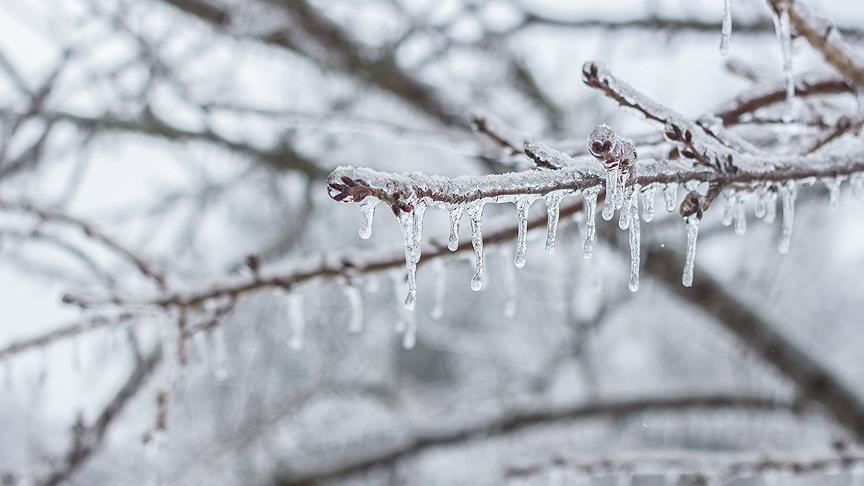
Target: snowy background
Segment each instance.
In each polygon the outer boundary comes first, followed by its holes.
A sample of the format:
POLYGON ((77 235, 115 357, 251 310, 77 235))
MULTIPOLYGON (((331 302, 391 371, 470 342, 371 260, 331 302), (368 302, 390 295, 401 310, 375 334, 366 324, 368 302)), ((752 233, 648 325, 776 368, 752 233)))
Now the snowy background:
MULTIPOLYGON (((487 248, 488 280, 482 292, 470 292, 470 254, 419 267, 417 309, 404 310, 404 269, 360 275, 355 280, 313 279, 292 291, 306 318, 301 350, 286 291, 269 288, 243 295, 217 326, 188 338, 188 364, 176 364, 177 313, 129 305, 137 317, 0 357, 0 484, 39 484, 67 461, 77 421, 91 425, 127 380, 141 354, 163 345, 163 361, 115 418, 95 451, 66 479, 67 484, 300 484, 304 481, 340 484, 615 484, 675 483, 679 471, 711 472, 731 456, 833 457, 838 444, 853 439, 817 407, 798 404, 796 387, 696 306, 645 275, 637 293, 628 292, 626 233, 615 231, 621 244, 599 243, 592 261, 583 260, 580 227, 567 218, 560 227, 556 254, 543 253, 544 230, 529 233, 527 264, 511 279, 513 243, 487 248), (548 411, 591 403, 711 395, 768 398, 795 406, 756 410, 744 407, 652 409, 561 418, 548 411), (554 465, 557 458, 633 460, 639 471, 631 480, 626 466, 586 475, 554 465), (519 410, 545 410, 530 426, 497 427, 494 422, 519 410), (167 430, 153 434, 158 417, 157 395, 168 385, 167 430), (416 318, 416 346, 406 350, 397 328, 416 318), (438 288, 445 288, 443 317, 432 319, 438 288), (453 429, 478 432, 435 442, 453 429), (350 468, 368 457, 381 459, 361 468, 350 468), (348 332, 362 318, 363 332, 348 332), (528 475, 516 470, 538 464, 528 475)), ((743 66, 762 83, 783 83, 782 56, 767 4, 760 0, 733 0, 734 24, 729 55, 719 54, 722 0, 527 1, 345 0, 311 2, 310 8, 339 27, 359 49, 355 60, 303 30, 305 2, 258 0, 3 0, 0 11, 0 201, 27 202, 84 220, 166 273, 176 292, 192 292, 249 277, 246 255, 260 255, 262 273, 275 274, 330 256, 401 253, 400 229, 387 208, 378 208, 370 240, 359 239, 360 209, 328 198, 325 175, 340 164, 451 176, 530 168, 527 158, 504 154, 467 126, 472 113, 495 117, 527 137, 581 148, 593 127, 602 122, 637 140, 658 130, 581 83, 583 61, 601 60, 624 81, 689 117, 708 113, 754 84, 726 66, 743 66), (388 66, 384 58, 433 93, 439 112, 386 90, 388 66), (202 4, 231 16, 216 24, 202 4), (673 27, 687 22, 716 28, 673 27)), ((864 228, 855 217, 864 207, 844 185, 836 209, 829 209, 824 185, 801 190, 791 248, 785 256, 776 251, 781 226, 752 219, 745 237, 720 224, 721 208, 708 212, 700 237, 695 275, 711 274, 856 392, 864 395, 862 308, 864 301, 864 228)), ((113 311, 63 303, 63 294, 148 300, 159 291, 128 262, 75 227, 2 206, 0 215, 0 348, 113 311)), ((643 224, 643 245, 684 249, 685 229, 676 213, 666 213, 658 190, 655 221, 643 224)), ((854 2, 808 0, 807 5, 851 31, 850 42, 860 42, 864 6, 854 2)), ((861 477, 858 465, 779 480, 781 484, 845 484, 861 477)), ((793 43, 795 76, 832 72, 818 54, 800 38, 793 43)), ((423 235, 443 242, 448 234, 447 212, 429 209, 423 235)), ((506 203, 486 210, 487 224, 515 224, 515 208, 506 203)), ((739 478, 735 484, 762 484, 758 474, 739 478)), ((695 474, 683 474, 680 484, 697 484, 695 474)), ((531 207, 532 217, 546 213, 542 202, 531 207)), ((855 112, 853 97, 835 100, 855 112)), ((466 217, 461 240, 470 239, 466 217)))

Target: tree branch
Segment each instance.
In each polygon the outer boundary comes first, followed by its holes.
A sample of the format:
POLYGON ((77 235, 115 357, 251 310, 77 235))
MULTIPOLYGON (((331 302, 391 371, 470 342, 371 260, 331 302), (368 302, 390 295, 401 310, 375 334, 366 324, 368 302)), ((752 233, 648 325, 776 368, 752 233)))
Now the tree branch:
POLYGON ((741 409, 751 411, 763 411, 794 410, 793 406, 786 402, 756 396, 716 394, 674 397, 656 397, 601 401, 563 406, 516 410, 495 418, 477 423, 449 428, 416 431, 403 440, 382 449, 365 449, 354 456, 347 456, 343 461, 318 468, 293 469, 289 466, 283 466, 274 479, 274 484, 279 486, 300 485, 312 482, 331 480, 347 475, 362 473, 377 467, 386 467, 431 448, 455 445, 478 439, 483 439, 511 434, 534 426, 599 417, 619 417, 655 411, 669 412, 691 410, 741 409))

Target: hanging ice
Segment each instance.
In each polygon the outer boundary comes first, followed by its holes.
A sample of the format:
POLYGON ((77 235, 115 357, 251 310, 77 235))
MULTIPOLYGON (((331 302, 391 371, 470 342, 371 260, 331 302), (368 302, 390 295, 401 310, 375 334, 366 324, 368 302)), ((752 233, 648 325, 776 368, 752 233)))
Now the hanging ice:
POLYGON ((770 188, 769 186, 760 186, 757 191, 757 198, 754 210, 754 215, 758 218, 762 218, 766 215, 769 196, 770 188))
POLYGON ((583 190, 584 204, 585 230, 583 246, 583 258, 589 259, 593 256, 593 251, 596 235, 596 228, 595 217, 597 197, 599 190, 599 186, 595 186, 583 190))
POLYGON ((511 253, 506 247, 503 247, 501 252, 503 263, 502 267, 504 272, 503 282, 505 286, 505 294, 504 317, 511 318, 515 316, 517 303, 517 284, 514 266, 510 265, 511 253))
POLYGON ((403 240, 406 261, 407 279, 407 295, 405 299, 405 307, 410 310, 414 309, 416 305, 416 267, 421 255, 422 237, 423 219, 426 208, 426 202, 423 200, 419 200, 414 203, 413 211, 409 212, 401 211, 397 218, 399 222, 403 240))
POLYGON ((546 253, 554 253, 556 236, 560 212, 560 203, 563 198, 569 191, 554 191, 546 195, 545 199, 547 207, 547 236, 545 246, 546 253))
POLYGON ((433 308, 431 312, 430 317, 435 320, 439 320, 444 314, 444 303, 446 295, 446 268, 443 258, 436 258, 432 263, 436 276, 435 298, 433 308))
POLYGON ((634 186, 629 204, 630 219, 629 224, 630 264, 630 275, 628 287, 631 292, 637 291, 639 287, 640 259, 640 232, 639 209, 639 194, 638 187, 634 186))
POLYGON ((641 190, 642 203, 642 217, 644 222, 650 222, 653 220, 656 185, 652 184, 641 190))
POLYGON ((306 325, 303 307, 302 295, 296 292, 290 292, 287 296, 288 314, 291 330, 290 347, 294 350, 299 350, 303 348, 305 337, 305 325, 306 325))
POLYGON ((785 81, 787 106, 787 112, 784 116, 784 121, 791 121, 794 117, 794 103, 795 87, 792 62, 792 35, 788 7, 785 2, 780 2, 780 11, 774 16, 775 31, 780 42, 781 47, 784 77, 785 81))
POLYGON ((782 254, 788 253, 790 246, 795 213, 795 200, 797 193, 797 187, 795 182, 790 181, 780 185, 780 195, 782 203, 783 213, 783 217, 781 233, 781 238, 778 247, 779 252, 782 254))
POLYGON ((839 199, 841 185, 844 179, 842 176, 831 178, 826 178, 822 179, 823 184, 825 185, 829 192, 829 206, 832 210, 836 209, 839 199))
POLYGON ((692 287, 694 275, 694 271, 696 250, 696 242, 697 242, 700 220, 695 214, 685 218, 687 235, 687 246, 684 269, 682 277, 682 284, 686 287, 692 287))
POLYGON ((764 220, 766 223, 771 224, 775 221, 776 217, 777 209, 777 191, 769 187, 769 190, 767 191, 766 204, 766 210, 764 220))
POLYGON ((721 55, 726 56, 729 52, 732 29, 732 9, 731 0, 724 0, 723 19, 722 21, 720 51, 721 55))
POLYGON ((733 191, 729 190, 723 191, 724 199, 724 203, 722 217, 721 222, 723 226, 729 226, 733 223, 735 206, 736 196, 733 191))
POLYGON ((450 230, 447 248, 451 251, 456 251, 459 245, 459 224, 463 214, 464 208, 460 205, 456 205, 451 208, 449 212, 450 230))
POLYGON ((735 233, 738 235, 742 235, 746 234, 747 224, 745 202, 744 196, 741 194, 736 194, 734 201, 734 211, 735 233))
POLYGON ((360 203, 360 207, 362 214, 362 219, 360 229, 357 231, 361 239, 368 239, 371 235, 375 209, 379 202, 378 198, 371 197, 367 197, 360 203))
POLYGON ((619 213, 619 219, 618 224, 619 228, 623 230, 627 230, 630 225, 630 221, 632 202, 632 197, 636 192, 635 188, 631 188, 631 190, 628 194, 625 203, 623 203, 621 210, 619 213))
POLYGON ((607 221, 610 221, 614 215, 616 194, 618 189, 617 182, 619 177, 618 172, 618 168, 617 166, 611 169, 607 169, 606 174, 606 194, 602 211, 602 218, 607 221))
POLYGON ((527 246, 527 213, 531 205, 537 198, 537 196, 526 196, 521 198, 516 202, 518 230, 517 241, 517 246, 514 261, 515 266, 519 268, 523 268, 526 262, 527 246))
POLYGON ((853 197, 859 200, 864 196, 864 174, 857 173, 850 176, 850 183, 852 190, 853 197))
POLYGON ((663 191, 664 198, 665 208, 667 212, 672 212, 676 210, 676 209, 678 182, 669 182, 664 186, 663 191))
POLYGON ((349 320, 349 331, 353 333, 357 333, 361 332, 363 328, 364 314, 362 295, 359 288, 355 285, 351 283, 346 283, 342 285, 343 291, 348 302, 350 315, 349 320))
POLYGON ((469 207, 468 212, 471 223, 472 245, 474 251, 475 259, 474 267, 475 271, 471 281, 471 290, 476 291, 481 290, 483 284, 484 272, 483 242, 482 235, 482 225, 483 203, 478 201, 469 207))

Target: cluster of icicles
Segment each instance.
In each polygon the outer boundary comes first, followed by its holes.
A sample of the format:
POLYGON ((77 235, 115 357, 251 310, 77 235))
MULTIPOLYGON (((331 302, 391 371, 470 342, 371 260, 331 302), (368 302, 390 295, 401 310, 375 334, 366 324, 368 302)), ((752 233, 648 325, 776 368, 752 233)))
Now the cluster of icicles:
MULTIPOLYGON (((576 191, 560 190, 544 195, 523 195, 515 198, 482 200, 448 206, 450 227, 447 245, 449 250, 456 251, 459 246, 459 226, 466 212, 470 223, 474 272, 470 284, 471 290, 478 291, 483 287, 486 266, 482 232, 483 207, 487 202, 515 202, 518 228, 515 252, 505 251, 508 261, 507 268, 523 268, 526 262, 528 222, 528 209, 540 198, 545 200, 548 218, 545 246, 547 253, 554 253, 561 201, 565 198, 576 196, 576 191)), ((773 223, 778 215, 778 199, 782 214, 781 235, 778 248, 781 253, 789 252, 798 188, 816 184, 816 178, 778 183, 766 183, 737 190, 728 189, 723 192, 722 224, 733 227, 738 235, 745 235, 747 227, 746 202, 754 198, 754 215, 768 223, 773 223)), ((601 213, 604 220, 610 220, 618 210, 618 227, 629 232, 630 264, 629 289, 635 292, 639 287, 640 259, 640 221, 649 222, 653 220, 656 191, 662 187, 664 207, 669 213, 678 210, 678 183, 625 186, 621 178, 610 178, 617 183, 610 191, 612 196, 606 198, 601 213)), ((406 310, 413 311, 417 300, 416 270, 421 254, 423 220, 425 212, 431 201, 421 197, 413 202, 413 212, 400 212, 398 219, 403 239, 407 274, 406 310)), ((595 216, 601 184, 583 190, 581 194, 584 199, 584 224, 582 252, 584 258, 590 259, 594 251, 596 232, 595 216)), ((694 215, 685 218, 687 246, 682 284, 688 287, 693 285, 696 248, 700 219, 694 215)), ((437 319, 442 316, 445 282, 443 261, 439 258, 434 263, 438 279, 432 317, 437 319)), ((364 239, 370 237, 375 209, 379 201, 368 196, 361 204, 363 216, 359 234, 364 239)), ((829 192, 829 205, 833 208, 837 203, 841 185, 848 178, 839 176, 820 180, 829 192)), ((413 318, 405 318, 399 330, 405 332, 404 345, 412 348, 416 329, 413 318)), ((864 175, 855 175, 849 181, 857 198, 864 194, 864 175)), ((353 307, 360 307, 360 293, 356 287, 345 285, 346 293, 353 307)), ((362 327, 362 314, 355 311, 350 329, 358 332, 362 327)), ((509 297, 505 312, 510 317, 515 311, 514 295, 509 297)), ((698 191, 699 183, 694 181, 683 184, 686 191, 698 191)), ((515 277, 511 269, 504 276, 509 289, 515 277)), ((402 287, 394 285, 398 292, 402 287)))

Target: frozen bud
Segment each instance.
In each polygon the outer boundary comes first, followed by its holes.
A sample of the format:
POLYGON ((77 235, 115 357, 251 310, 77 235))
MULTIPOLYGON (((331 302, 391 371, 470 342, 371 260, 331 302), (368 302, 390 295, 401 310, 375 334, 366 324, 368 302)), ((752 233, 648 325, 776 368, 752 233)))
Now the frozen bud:
POLYGON ((591 154, 597 158, 604 161, 610 159, 615 142, 616 136, 615 132, 606 124, 600 124, 591 133, 588 140, 588 147, 591 154))
POLYGON ((628 138, 620 137, 616 137, 616 142, 613 149, 613 157, 623 166, 632 166, 635 162, 637 158, 637 152, 634 143, 628 138))
POLYGON ((702 208, 701 206, 702 198, 698 192, 691 191, 684 198, 679 208, 679 214, 685 219, 695 214, 697 218, 702 219, 702 208))

